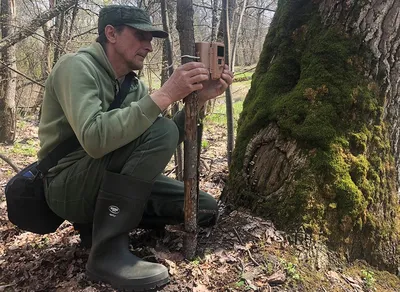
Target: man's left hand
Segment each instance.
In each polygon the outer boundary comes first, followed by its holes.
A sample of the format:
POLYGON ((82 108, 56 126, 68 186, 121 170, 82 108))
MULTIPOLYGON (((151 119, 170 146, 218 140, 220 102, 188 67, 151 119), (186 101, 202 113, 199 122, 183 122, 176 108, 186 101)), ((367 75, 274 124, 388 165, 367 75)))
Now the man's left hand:
POLYGON ((198 93, 199 108, 203 107, 206 102, 207 101, 215 98, 219 96, 223 93, 225 92, 229 85, 231 85, 234 77, 232 72, 230 70, 228 65, 225 65, 225 66, 220 79, 216 80, 208 80, 203 82, 203 87, 198 93))

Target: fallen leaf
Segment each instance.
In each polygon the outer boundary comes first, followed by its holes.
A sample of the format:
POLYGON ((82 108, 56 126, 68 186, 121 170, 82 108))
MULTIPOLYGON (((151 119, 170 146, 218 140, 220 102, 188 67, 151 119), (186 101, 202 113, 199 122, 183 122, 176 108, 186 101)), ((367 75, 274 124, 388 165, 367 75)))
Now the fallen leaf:
POLYGON ((248 250, 247 247, 244 246, 239 244, 234 243, 234 250, 246 250, 244 251, 248 250))
POLYGON ((339 282, 341 281, 341 279, 338 273, 334 271, 329 271, 327 272, 326 273, 327 277, 331 280, 339 282))
POLYGON ((158 260, 168 260, 176 262, 180 262, 180 261, 184 260, 184 255, 183 257, 182 253, 176 252, 172 252, 160 250, 157 250, 153 248, 150 248, 150 250, 158 260))
POLYGON ((278 285, 283 284, 286 280, 286 274, 281 270, 279 270, 267 278, 268 283, 270 284, 274 284, 278 285))
POLYGON ((195 287, 193 287, 193 292, 210 292, 210 291, 205 285, 201 284, 197 284, 197 286, 195 287))
POLYGON ((176 271, 177 267, 175 263, 174 262, 167 259, 165 259, 165 261, 169 269, 169 274, 174 275, 176 274, 176 271))

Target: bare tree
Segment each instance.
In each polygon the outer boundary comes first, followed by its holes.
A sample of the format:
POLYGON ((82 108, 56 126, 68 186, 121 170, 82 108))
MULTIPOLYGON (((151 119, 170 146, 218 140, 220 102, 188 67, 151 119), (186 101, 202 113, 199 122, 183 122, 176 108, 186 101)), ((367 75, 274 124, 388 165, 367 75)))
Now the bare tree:
MULTIPOLYGON (((16 54, 15 47, 9 47, 8 49, 2 51, 1 60, 0 74, 1 78, 0 85, 0 142, 12 143, 14 141, 16 133, 16 108, 15 104, 16 86, 16 54), (8 70, 8 66, 9 68, 15 70, 8 70)), ((4 39, 13 34, 15 12, 15 4, 14 0, 1 0, 1 12, 0 25, 2 37, 4 39)))
POLYGON ((58 4, 53 8, 41 13, 28 24, 20 28, 13 33, 4 38, 0 39, 0 51, 1 53, 5 50, 28 37, 34 34, 38 28, 42 27, 46 22, 58 15, 62 12, 70 8, 75 4, 76 0, 64 0, 58 4))
POLYGON ((223 42, 224 40, 224 28, 227 22, 228 24, 233 23, 234 13, 236 6, 236 0, 222 0, 222 12, 219 25, 218 27, 217 38, 218 40, 223 42), (225 16, 228 15, 228 17, 225 16))
MULTIPOLYGON (((173 56, 171 40, 170 34, 165 40, 163 46, 163 63, 165 67, 162 68, 162 72, 161 85, 163 85, 166 81, 172 74, 174 70, 173 61, 173 56)), ((176 175, 176 179, 182 181, 183 179, 183 161, 182 148, 179 144, 175 153, 174 154, 175 171, 176 175)), ((161 8, 163 27, 164 31, 170 32, 169 20, 167 10, 167 0, 161 0, 161 8)), ((179 103, 175 102, 172 107, 172 115, 175 115, 179 110, 179 103)))
POLYGON ((236 50, 240 32, 242 22, 244 13, 246 8, 247 2, 247 0, 243 0, 242 5, 242 7, 238 23, 235 34, 235 38, 234 38, 231 56, 232 56, 231 59, 230 66, 231 64, 231 69, 234 73, 235 69, 235 62, 236 50))
POLYGON ((64 32, 65 20, 65 16, 66 12, 62 11, 60 14, 55 17, 55 25, 54 38, 53 36, 54 41, 57 45, 54 48, 53 62, 53 66, 58 60, 61 54, 62 48, 62 43, 63 39, 62 37, 64 32))
MULTIPOLYGON (((234 140, 233 117, 233 108, 232 104, 233 102, 231 89, 229 85, 225 93, 226 108, 227 126, 227 152, 228 166, 231 166, 233 147, 234 149, 234 140)), ((230 31, 229 22, 230 24, 229 17, 230 14, 228 9, 232 8, 228 0, 222 0, 223 13, 221 18, 223 22, 223 29, 225 49, 225 63, 229 65, 230 57, 229 59, 230 53, 230 31)))

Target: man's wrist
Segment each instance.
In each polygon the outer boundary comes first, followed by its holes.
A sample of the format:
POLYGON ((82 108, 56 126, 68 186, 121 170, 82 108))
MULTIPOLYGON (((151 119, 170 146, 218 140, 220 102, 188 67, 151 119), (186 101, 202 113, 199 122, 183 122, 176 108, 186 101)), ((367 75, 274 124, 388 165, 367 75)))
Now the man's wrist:
POLYGON ((169 95, 165 93, 160 90, 157 90, 150 95, 150 97, 156 104, 160 109, 162 111, 163 111, 168 108, 168 106, 172 103, 171 99, 169 95))

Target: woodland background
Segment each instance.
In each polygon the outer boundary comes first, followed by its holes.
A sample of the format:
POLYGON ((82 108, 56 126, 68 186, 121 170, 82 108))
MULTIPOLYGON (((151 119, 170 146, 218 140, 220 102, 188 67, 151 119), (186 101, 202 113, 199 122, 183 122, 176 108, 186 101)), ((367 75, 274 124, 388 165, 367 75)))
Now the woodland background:
MULTIPOLYGON (((0 291, 113 291, 108 285, 89 282, 84 273, 84 266, 89 251, 79 246, 79 240, 70 223, 65 222, 55 234, 39 236, 18 229, 7 220, 4 187, 8 180, 15 174, 15 170, 35 161, 38 148, 37 128, 45 81, 52 67, 61 55, 90 44, 97 36, 97 15, 102 5, 115 4, 135 5, 147 9, 155 24, 163 27, 163 11, 167 17, 171 55, 166 41, 154 40, 153 45, 154 52, 147 57, 144 68, 139 74, 151 91, 158 88, 170 73, 170 69, 180 64, 180 45, 176 22, 177 1, 170 0, 138 1, 109 1, 103 2, 70 0, 54 1, 1 0, 0 21, 1 28, 0 51, 0 156, 0 241, 0 291)), ((242 191, 220 202, 222 216, 214 229, 200 231, 197 257, 189 262, 182 257, 182 237, 171 227, 160 233, 140 229, 131 234, 133 251, 147 259, 161 262, 169 268, 173 281, 162 291, 400 291, 400 282, 394 270, 389 272, 370 265, 362 258, 352 258, 334 249, 329 249, 306 228, 280 231, 274 225, 279 216, 269 216, 257 207, 252 207, 254 196, 247 195, 248 190, 239 185, 242 191)), ((235 193, 234 177, 230 177, 231 151, 245 100, 248 95, 247 110, 242 117, 242 127, 246 132, 245 116, 256 116, 259 108, 251 106, 257 86, 263 79, 262 75, 286 48, 268 47, 268 34, 276 10, 275 24, 272 35, 286 34, 295 39, 307 34, 306 29, 291 31, 293 25, 297 24, 299 15, 309 15, 305 12, 309 4, 323 1, 313 1, 209 0, 200 1, 194 0, 192 4, 194 9, 193 24, 196 41, 226 41, 226 25, 230 34, 229 62, 235 73, 235 81, 228 93, 206 108, 204 123, 204 134, 200 141, 201 157, 199 166, 200 176, 200 188, 219 198, 222 192, 235 193), (224 21, 224 10, 228 6, 228 22, 224 21), (293 3, 299 6, 288 14, 293 3), (279 21, 286 21, 287 25, 277 26, 279 21)), ((327 92, 323 87, 316 87, 305 95, 307 100, 316 100, 327 92)), ((174 159, 166 169, 166 174, 180 179, 181 171, 176 165, 174 159)), ((266 164, 257 165, 260 159, 248 160, 250 169, 276 167, 266 164)), ((325 1, 332 11, 347 1, 338 1, 337 5, 325 1)), ((391 10, 399 11, 394 3, 391 10)))

